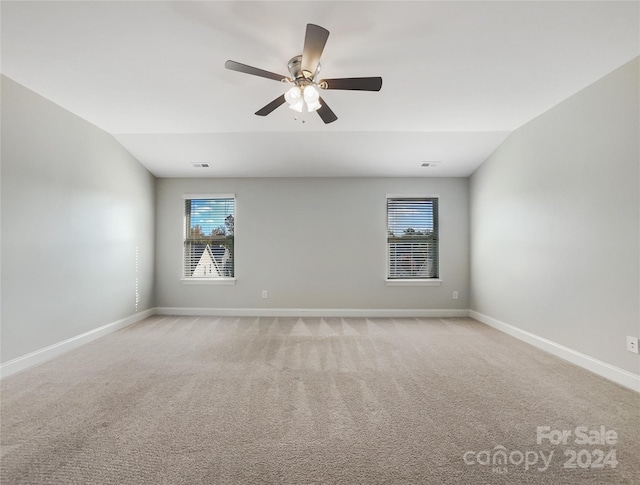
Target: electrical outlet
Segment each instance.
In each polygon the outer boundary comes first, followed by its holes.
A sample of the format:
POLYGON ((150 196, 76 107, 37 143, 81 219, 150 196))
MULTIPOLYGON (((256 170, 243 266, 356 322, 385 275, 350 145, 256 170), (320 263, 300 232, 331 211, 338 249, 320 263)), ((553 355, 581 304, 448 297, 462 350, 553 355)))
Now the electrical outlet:
POLYGON ((263 299, 267 299, 268 297, 268 291, 266 290, 262 290, 262 297, 263 299))
POLYGON ((637 337, 627 336, 626 339, 626 347, 627 351, 638 354, 639 352, 639 340, 637 337))
POLYGON ((458 300, 459 296, 459 295, 458 291, 453 291, 452 298, 452 299, 457 300, 458 300))

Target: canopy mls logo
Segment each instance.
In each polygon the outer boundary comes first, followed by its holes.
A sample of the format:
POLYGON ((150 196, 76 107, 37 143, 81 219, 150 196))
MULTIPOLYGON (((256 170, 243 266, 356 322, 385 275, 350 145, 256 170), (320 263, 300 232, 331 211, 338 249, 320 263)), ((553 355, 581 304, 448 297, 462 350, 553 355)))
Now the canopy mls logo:
POLYGON ((492 473, 501 474, 506 474, 515 467, 525 471, 534 470, 538 472, 544 472, 549 469, 555 456, 563 456, 562 469, 589 469, 594 470, 608 468, 616 468, 618 463, 615 446, 618 442, 618 433, 614 430, 607 430, 604 425, 596 429, 591 429, 587 426, 579 426, 571 430, 565 430, 553 429, 549 426, 537 426, 536 431, 536 445, 550 446, 563 446, 562 451, 557 454, 555 449, 547 450, 508 450, 504 445, 498 445, 493 448, 476 452, 471 450, 464 453, 462 459, 467 466, 485 466, 491 468, 492 473), (581 449, 572 448, 572 446, 581 446, 586 447, 581 449))
POLYGON ((553 450, 546 454, 542 451, 528 450, 523 452, 519 450, 508 451, 503 445, 498 445, 491 450, 484 450, 479 452, 469 451, 465 452, 463 456, 463 460, 466 465, 475 465, 490 466, 493 473, 502 474, 508 473, 508 465, 512 465, 518 467, 522 467, 526 470, 537 467, 537 471, 542 472, 546 471, 550 465, 554 454, 553 450))

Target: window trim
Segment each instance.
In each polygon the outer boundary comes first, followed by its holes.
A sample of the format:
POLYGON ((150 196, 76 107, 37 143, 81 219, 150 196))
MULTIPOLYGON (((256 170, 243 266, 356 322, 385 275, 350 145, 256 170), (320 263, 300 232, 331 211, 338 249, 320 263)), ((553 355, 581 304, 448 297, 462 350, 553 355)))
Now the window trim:
POLYGON ((417 279, 389 279, 388 276, 385 280, 386 286, 400 286, 398 287, 407 286, 440 286, 443 282, 441 278, 417 279))
POLYGON ((234 199, 234 230, 233 234, 235 239, 237 232, 237 226, 235 222, 237 219, 237 206, 235 193, 196 193, 194 194, 183 194, 182 199, 183 200, 182 209, 183 226, 182 231, 182 243, 183 253, 180 276, 180 279, 184 285, 235 285, 237 279, 235 275, 235 243, 234 246, 234 276, 210 277, 196 277, 198 278, 184 276, 184 244, 186 235, 185 200, 204 199, 234 199))
POLYGON ((235 285, 236 281, 236 277, 222 277, 204 278, 200 278, 186 277, 182 276, 180 279, 184 285, 235 285))
POLYGON ((440 256, 440 226, 439 222, 440 216, 440 196, 436 194, 399 194, 394 193, 390 194, 386 194, 385 201, 385 264, 385 284, 388 286, 405 287, 428 286, 440 286, 443 281, 441 277, 440 256), (389 278, 390 259, 388 241, 388 216, 388 203, 389 199, 437 199, 438 203, 438 212, 437 216, 438 220, 438 278, 389 278))

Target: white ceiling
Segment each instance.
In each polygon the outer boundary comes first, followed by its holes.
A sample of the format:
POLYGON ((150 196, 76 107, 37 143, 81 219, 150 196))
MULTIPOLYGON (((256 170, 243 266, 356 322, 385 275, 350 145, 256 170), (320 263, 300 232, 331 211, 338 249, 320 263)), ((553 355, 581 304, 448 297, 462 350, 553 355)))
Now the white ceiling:
POLYGON ((2 73, 114 135, 138 160, 157 176, 468 176, 515 129, 640 54, 639 2, 441 1, 191 2, 70 1, 14 2, 1 1, 2 73), (315 112, 308 114, 303 125, 284 104, 266 118, 252 114, 286 90, 282 83, 223 69, 227 58, 287 76, 286 61, 301 53, 306 23, 320 24, 331 32, 322 59, 322 77, 383 76, 381 92, 327 91, 321 96, 340 119, 325 126, 315 112), (210 162, 210 169, 192 168, 191 162, 210 162), (423 161, 440 161, 428 168, 420 167, 423 161))

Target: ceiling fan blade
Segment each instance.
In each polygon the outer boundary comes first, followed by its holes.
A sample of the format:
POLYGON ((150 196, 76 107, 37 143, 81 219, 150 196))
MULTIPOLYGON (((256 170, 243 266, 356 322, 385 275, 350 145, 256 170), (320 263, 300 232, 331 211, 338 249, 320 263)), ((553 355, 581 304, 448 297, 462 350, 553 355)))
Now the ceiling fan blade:
POLYGON ((256 112, 255 114, 259 116, 265 116, 269 114, 273 111, 280 106, 285 103, 285 99, 284 95, 280 96, 256 112))
POLYGON ((277 81, 281 81, 284 79, 288 79, 287 77, 282 75, 267 71, 247 65, 230 60, 225 61, 225 68, 231 70, 249 74, 261 77, 272 79, 277 81))
POLYGON ((360 77, 358 78, 348 78, 326 79, 320 81, 319 84, 327 83, 325 89, 350 90, 380 91, 382 84, 382 77, 360 77))
POLYGON ((321 107, 316 111, 321 118, 325 124, 327 124, 337 120, 338 119, 334 112, 330 109, 324 100, 320 96, 319 101, 321 103, 321 107))
POLYGON ((307 26, 301 64, 302 71, 308 71, 313 76, 315 73, 322 53, 329 35, 329 31, 315 24, 307 24, 307 26))

